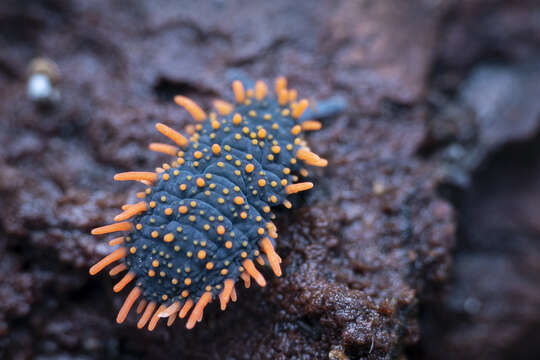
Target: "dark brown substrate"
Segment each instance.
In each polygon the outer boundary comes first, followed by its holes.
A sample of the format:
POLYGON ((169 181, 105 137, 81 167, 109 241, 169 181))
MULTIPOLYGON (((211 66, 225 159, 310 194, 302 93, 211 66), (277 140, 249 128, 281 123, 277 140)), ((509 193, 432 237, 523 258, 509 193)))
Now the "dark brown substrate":
POLYGON ((0 357, 8 359, 52 358, 113 359, 305 359, 474 358, 537 357, 540 330, 539 163, 539 109, 540 8, 531 0, 512 4, 498 0, 452 1, 226 1, 188 2, 180 7, 177 1, 7 1, 0 4, 0 331, 0 357), (112 183, 114 172, 151 169, 167 159, 147 151, 147 144, 160 138, 153 126, 157 120, 180 129, 190 122, 186 112, 174 105, 171 97, 180 92, 208 106, 213 98, 230 96, 229 75, 240 68, 254 78, 270 79, 283 74, 302 95, 319 99, 338 94, 349 100, 348 110, 340 116, 323 120, 323 130, 309 137, 314 151, 329 160, 329 167, 313 171, 314 190, 296 200, 293 211, 281 211, 277 224, 280 236, 277 249, 283 259, 284 277, 271 280, 264 290, 254 287, 240 291, 238 302, 222 313, 214 302, 207 309, 203 322, 189 332, 178 322, 170 330, 162 324, 152 333, 136 330, 134 316, 120 327, 113 321, 124 296, 112 295, 110 278, 89 279, 88 267, 108 252, 105 240, 89 236, 90 228, 109 223, 122 204, 131 200, 138 186, 112 183), (53 59, 59 67, 61 100, 55 106, 39 107, 26 97, 27 65, 39 55, 53 59))

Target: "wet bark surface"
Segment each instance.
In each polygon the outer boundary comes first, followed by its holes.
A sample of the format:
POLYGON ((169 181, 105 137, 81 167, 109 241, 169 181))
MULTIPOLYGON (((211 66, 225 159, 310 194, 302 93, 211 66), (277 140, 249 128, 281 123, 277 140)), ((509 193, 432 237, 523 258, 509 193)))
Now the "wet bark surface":
POLYGON ((496 0, 452 1, 245 1, 28 1, 7 0, 0 5, 0 315, 0 357, 8 359, 101 359, 105 358, 276 359, 504 358, 537 356, 540 330, 540 252, 539 241, 540 168, 538 124, 540 109, 540 8, 533 0, 510 3, 496 0), (340 115, 323 119, 323 129, 307 137, 312 149, 329 160, 329 167, 311 172, 315 189, 293 201, 294 209, 278 211, 278 252, 284 260, 284 276, 271 279, 265 288, 241 289, 238 301, 222 313, 213 303, 195 329, 189 332, 178 321, 172 329, 160 324, 154 332, 136 330, 133 313, 122 326, 113 320, 126 294, 114 295, 108 277, 89 278, 88 267, 110 251, 105 239, 89 236, 90 229, 111 222, 122 204, 132 201, 139 185, 112 183, 115 172, 151 169, 169 159, 146 150, 149 142, 161 140, 153 125, 158 121, 179 129, 193 121, 171 101, 175 94, 185 94, 208 108, 214 98, 231 99, 230 78, 239 72, 269 81, 283 74, 302 96, 319 100, 336 94, 346 99, 349 107, 340 115), (60 74, 54 85, 61 97, 44 107, 27 96, 30 62, 44 56, 55 62, 60 74))

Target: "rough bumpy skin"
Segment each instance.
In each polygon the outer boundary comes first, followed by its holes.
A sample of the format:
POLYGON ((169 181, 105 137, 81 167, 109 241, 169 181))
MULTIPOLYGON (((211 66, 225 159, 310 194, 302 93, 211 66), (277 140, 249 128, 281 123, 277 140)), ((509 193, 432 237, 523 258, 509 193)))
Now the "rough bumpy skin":
POLYGON ((119 313, 118 322, 122 322, 133 303, 140 297, 139 313, 146 309, 138 325, 142 328, 154 313, 148 329, 153 330, 159 317, 168 317, 171 325, 176 316, 184 317, 192 306, 196 304, 187 324, 188 329, 202 318, 203 309, 214 297, 219 296, 223 310, 230 298, 236 300, 234 284, 241 276, 248 288, 252 276, 260 286, 265 286, 265 279, 254 266, 254 260, 263 265, 268 262, 277 276, 281 276, 280 259, 274 250, 277 235, 270 207, 283 204, 290 208, 286 195, 312 188, 312 182, 297 183, 299 173, 307 177, 307 170, 300 167, 300 159, 317 166, 326 166, 325 160, 310 152, 302 138, 302 130, 317 130, 321 125, 316 121, 306 121, 300 124, 298 120, 308 105, 307 99, 296 102, 296 91, 286 89, 286 80, 280 77, 276 82, 276 97, 267 96, 267 86, 262 82, 257 82, 254 90, 245 90, 241 82, 235 81, 233 85, 237 106, 219 100, 215 103, 218 113, 211 112, 209 116, 191 100, 179 95, 174 100, 188 110, 199 123, 186 130, 192 134, 189 139, 160 123, 156 128, 175 142, 179 147, 158 143, 151 144, 150 149, 176 156, 176 160, 157 169, 155 173, 136 172, 117 174, 116 180, 137 180, 152 185, 137 196, 145 200, 137 204, 123 206, 125 211, 115 218, 119 223, 96 229, 92 233, 98 235, 118 231, 129 231, 128 235, 113 240, 112 244, 121 246, 90 269, 91 274, 95 274, 114 261, 122 260, 121 264, 111 271, 111 276, 127 270, 127 274, 113 289, 118 292, 133 280, 136 284, 119 313), (161 305, 154 314, 157 303, 161 305))

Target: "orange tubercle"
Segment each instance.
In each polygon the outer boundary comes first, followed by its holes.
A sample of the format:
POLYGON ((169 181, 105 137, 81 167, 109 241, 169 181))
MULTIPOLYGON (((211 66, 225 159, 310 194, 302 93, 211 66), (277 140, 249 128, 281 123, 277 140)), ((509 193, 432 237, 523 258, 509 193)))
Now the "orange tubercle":
POLYGON ((321 122, 314 120, 308 120, 301 123, 302 129, 306 131, 312 131, 319 130, 323 127, 322 126, 321 122))
POLYGON ((118 313, 117 318, 116 320, 119 324, 123 322, 127 316, 131 308, 142 292, 140 288, 138 287, 134 287, 131 291, 127 297, 118 313))
POLYGON ((205 292, 201 297, 195 306, 190 315, 186 324, 186 328, 188 329, 192 329, 197 321, 201 321, 199 320, 203 318, 202 317, 204 309, 209 302, 210 302, 212 298, 212 294, 209 292, 205 292))
POLYGON ((279 264, 281 259, 279 257, 275 251, 275 250, 271 242, 268 238, 263 238, 265 239, 261 240, 261 245, 262 249, 265 253, 266 254, 271 267, 276 276, 280 277, 282 274, 282 272, 279 264))
POLYGON ((193 300, 189 299, 184 303, 184 304, 180 311, 178 315, 180 319, 181 318, 184 318, 192 307, 193 305, 193 300))
POLYGON ((207 117, 206 113, 192 100, 184 96, 178 95, 174 97, 174 100, 176 104, 185 108, 195 120, 199 122, 204 121, 207 117))
POLYGON ((239 80, 235 80, 232 85, 233 90, 235 98, 237 103, 243 103, 245 99, 246 95, 245 94, 245 90, 243 85, 239 80))
POLYGON ((161 312, 165 310, 166 306, 166 305, 163 304, 159 306, 159 307, 156 311, 151 318, 149 323, 148 325, 148 329, 149 331, 153 331, 157 325, 158 322, 160 318, 159 315, 161 312))
POLYGON ((227 304, 229 300, 234 287, 235 281, 231 279, 226 279, 224 282, 224 288, 222 292, 221 292, 219 296, 220 302, 220 307, 222 311, 226 309, 227 304))
POLYGON ((189 142, 189 140, 184 136, 175 130, 163 124, 159 123, 156 124, 156 129, 161 133, 170 139, 174 142, 179 146, 182 147, 186 146, 189 142))
POLYGON ((119 173, 114 176, 114 180, 119 181, 146 181, 152 183, 158 180, 158 176, 156 173, 152 172, 125 172, 123 173, 119 173))
POLYGON ((254 278, 258 285, 262 287, 266 286, 266 281, 264 277, 256 268, 252 260, 248 259, 246 259, 243 263, 243 265, 246 270, 250 276, 254 278))
POLYGON ((309 165, 324 167, 328 164, 327 160, 321 158, 316 154, 304 148, 299 148, 296 154, 297 158, 304 161, 309 165))
POLYGON ((172 145, 165 144, 161 143, 151 143, 148 148, 152 151, 163 153, 171 156, 175 156, 179 150, 178 148, 172 145))
POLYGON ((143 314, 140 318, 136 326, 140 329, 144 327, 147 323, 152 315, 153 312, 156 306, 156 302, 150 302, 146 307, 146 308, 143 314))
POLYGON ((145 201, 133 205, 129 207, 123 212, 122 213, 117 215, 114 219, 116 221, 121 221, 126 220, 147 210, 147 206, 145 201))
POLYGON ((119 292, 128 284, 135 278, 135 273, 131 272, 128 272, 118 283, 114 285, 113 290, 115 292, 119 292))
POLYGON ((261 82, 260 80, 256 82, 255 87, 255 97, 257 101, 262 101, 260 100, 264 99, 268 92, 268 90, 266 85, 262 80, 261 82))
POLYGON ((231 113, 234 108, 235 107, 231 104, 225 101, 219 99, 215 99, 213 103, 214 106, 221 115, 227 115, 231 113))
POLYGON ((107 266, 123 258, 127 255, 127 250, 123 247, 116 250, 107 256, 91 267, 89 271, 90 275, 95 275, 105 268, 107 266))
POLYGON ((275 91, 278 96, 281 94, 282 90, 286 90, 287 86, 287 81, 285 77, 281 76, 277 78, 275 82, 275 91))
POLYGON ((288 185, 285 189, 287 193, 288 194, 292 194, 303 191, 313 188, 313 183, 311 182, 301 182, 303 183, 299 183, 288 185))
POLYGON ((133 225, 129 222, 119 222, 121 223, 116 223, 96 228, 91 231, 92 236, 93 235, 102 235, 114 232, 123 231, 131 231, 133 227, 133 225))
POLYGON ((302 99, 295 107, 292 113, 292 117, 296 119, 300 118, 303 113, 307 108, 309 105, 309 101, 306 99, 302 99))

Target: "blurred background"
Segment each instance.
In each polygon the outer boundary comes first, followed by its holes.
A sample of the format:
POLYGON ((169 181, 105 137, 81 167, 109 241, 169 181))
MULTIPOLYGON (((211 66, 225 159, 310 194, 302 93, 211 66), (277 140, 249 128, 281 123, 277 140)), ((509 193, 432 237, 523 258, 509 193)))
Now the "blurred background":
POLYGON ((246 0, 166 1, 3 0, 0 4, 0 358, 5 359, 406 359, 538 359, 540 352, 540 8, 537 0, 508 1, 500 0, 386 0, 250 1, 246 0), (193 332, 178 323, 170 329, 161 324, 153 333, 136 330, 133 313, 122 326, 114 321, 125 294, 113 295, 108 276, 88 277, 88 267, 110 251, 105 239, 89 236, 90 228, 108 223, 140 187, 134 184, 114 184, 112 177, 115 172, 152 169, 168 159, 146 150, 149 143, 160 139, 153 126, 158 121, 181 130, 191 122, 186 112, 172 103, 174 94, 188 95, 208 108, 214 98, 232 99, 231 79, 244 75, 269 81, 282 74, 301 95, 315 101, 337 95, 347 100, 348 108, 339 115, 322 119, 323 129, 307 137, 313 150, 329 160, 329 167, 311 172, 315 188, 296 202, 293 211, 278 210, 278 251, 284 260, 284 277, 272 279, 265 288, 241 289, 238 302, 222 313, 213 303, 193 332))

